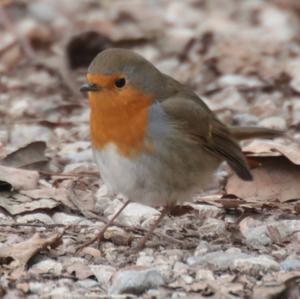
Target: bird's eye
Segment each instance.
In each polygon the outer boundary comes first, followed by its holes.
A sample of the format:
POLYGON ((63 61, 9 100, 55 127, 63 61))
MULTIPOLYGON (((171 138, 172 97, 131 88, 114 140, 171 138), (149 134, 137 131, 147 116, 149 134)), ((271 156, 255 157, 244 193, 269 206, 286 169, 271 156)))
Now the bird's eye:
POLYGON ((121 88, 125 86, 126 82, 125 78, 119 78, 121 79, 117 79, 115 82, 116 87, 121 88))

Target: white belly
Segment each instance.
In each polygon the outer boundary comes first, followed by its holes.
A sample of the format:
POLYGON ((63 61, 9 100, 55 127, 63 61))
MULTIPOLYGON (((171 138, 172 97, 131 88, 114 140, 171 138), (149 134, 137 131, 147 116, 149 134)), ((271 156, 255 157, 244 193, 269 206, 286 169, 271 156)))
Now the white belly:
MULTIPOLYGON (((184 159, 168 161, 157 156, 143 154, 138 158, 129 159, 121 156, 114 145, 110 144, 100 151, 95 149, 94 155, 100 171, 101 176, 105 184, 114 192, 121 193, 133 201, 152 206, 160 206, 168 204, 174 205, 179 202, 187 201, 191 200, 193 195, 200 192, 207 181, 210 181, 214 170, 200 169, 197 172, 189 167, 185 167, 184 159)), ((167 158, 172 155, 167 154, 167 158)))

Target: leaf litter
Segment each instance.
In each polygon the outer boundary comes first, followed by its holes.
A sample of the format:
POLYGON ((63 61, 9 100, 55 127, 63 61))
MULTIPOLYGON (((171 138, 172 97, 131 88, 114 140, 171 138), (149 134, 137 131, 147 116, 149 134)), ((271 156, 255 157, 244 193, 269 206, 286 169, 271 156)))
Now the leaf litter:
POLYGON ((49 0, 22 2, 8 0, 1 6, 0 29, 0 226, 1 296, 22 298, 61 297, 67 293, 72 297, 84 296, 105 297, 110 289, 129 290, 131 298, 166 298, 179 295, 190 298, 290 298, 299 291, 300 250, 299 219, 299 161, 299 70, 300 52, 298 42, 299 6, 296 1, 227 1, 224 7, 224 1, 167 1, 147 2, 132 0, 129 6, 126 1, 89 1, 72 3, 68 0, 56 2, 49 0), (76 248, 95 234, 123 201, 123 197, 106 193, 92 158, 88 121, 89 113, 87 101, 78 91, 78 86, 85 81, 86 67, 97 52, 111 46, 132 48, 148 58, 163 71, 192 86, 225 123, 232 125, 262 125, 286 130, 287 134, 275 140, 253 140, 242 145, 250 163, 255 180, 251 184, 242 182, 225 167, 219 171, 217 180, 207 192, 196 197, 194 202, 178 208, 163 222, 146 249, 134 254, 128 245, 135 242, 157 217, 157 210, 143 209, 133 204, 121 216, 119 221, 106 234, 106 240, 98 246, 87 247, 78 256, 74 256, 76 248), (127 266, 138 266, 158 279, 164 277, 164 284, 148 291, 146 275, 135 288, 143 291, 143 295, 135 295, 128 284, 134 277, 136 269, 127 266), (191 250, 170 241, 174 238, 192 244, 191 250), (118 274, 126 275, 117 289, 112 287, 118 274), (232 269, 227 270, 222 266, 231 258, 232 269), (198 259, 212 260, 210 264, 197 264, 198 259))

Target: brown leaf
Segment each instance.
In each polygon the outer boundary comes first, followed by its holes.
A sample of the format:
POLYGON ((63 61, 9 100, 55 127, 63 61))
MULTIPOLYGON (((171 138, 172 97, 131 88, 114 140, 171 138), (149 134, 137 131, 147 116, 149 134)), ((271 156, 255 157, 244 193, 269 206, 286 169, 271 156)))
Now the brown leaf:
POLYGON ((19 168, 34 169, 38 167, 47 163, 49 159, 45 155, 46 143, 42 141, 35 141, 24 146, 9 154, 3 159, 0 162, 1 165, 6 166, 19 168))
POLYGON ((268 140, 255 140, 248 145, 244 147, 243 146, 243 151, 255 154, 257 156, 277 156, 282 155, 286 157, 288 159, 295 164, 300 165, 300 145, 296 143, 285 142, 285 144, 268 140))
POLYGON ((7 211, 12 215, 16 215, 21 213, 35 211, 33 210, 48 209, 52 209, 59 205, 60 203, 50 198, 40 198, 35 200, 32 198, 24 194, 17 193, 15 194, 5 194, 1 196, 0 197, 0 207, 4 208, 7 211))
POLYGON ((21 189, 27 190, 36 188, 39 178, 39 173, 36 171, 19 169, 10 167, 2 166, 0 166, 0 181, 6 182, 10 184, 13 188, 18 190, 21 189))
POLYGON ((44 188, 42 189, 26 190, 20 191, 20 194, 27 196, 34 200, 48 199, 56 201, 58 204, 61 203, 69 208, 74 209, 76 209, 76 207, 69 198, 70 197, 70 193, 67 189, 63 188, 44 188))
POLYGON ((259 202, 271 200, 272 201, 279 200, 281 203, 292 199, 296 199, 300 197, 300 167, 293 164, 283 157, 274 157, 272 158, 261 158, 260 161, 262 165, 258 168, 252 170, 253 178, 253 182, 247 182, 243 181, 235 175, 230 177, 227 183, 226 189, 227 193, 236 195, 238 197, 247 200, 259 201, 259 202))
POLYGON ((15 261, 13 267, 24 267, 31 258, 37 253, 41 250, 53 244, 59 240, 61 236, 60 234, 56 233, 46 239, 42 237, 37 233, 29 239, 25 241, 16 244, 4 245, 0 247, 0 258, 4 259, 11 258, 15 261))

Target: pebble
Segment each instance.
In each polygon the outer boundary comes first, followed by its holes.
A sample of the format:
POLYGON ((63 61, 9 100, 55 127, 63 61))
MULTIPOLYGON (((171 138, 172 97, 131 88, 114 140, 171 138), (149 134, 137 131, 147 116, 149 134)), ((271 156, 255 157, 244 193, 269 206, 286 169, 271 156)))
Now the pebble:
POLYGON ((196 279, 199 280, 206 280, 204 281, 209 280, 207 281, 211 280, 211 281, 215 280, 214 276, 212 271, 203 269, 199 269, 198 271, 197 269, 196 275, 196 279))
POLYGON ((226 270, 230 268, 233 263, 235 259, 241 258, 245 258, 250 257, 246 254, 241 252, 241 250, 237 248, 232 248, 226 251, 217 251, 208 253, 202 256, 193 256, 188 258, 187 261, 188 265, 192 266, 196 265, 200 265, 201 266, 206 267, 212 270, 226 270))
POLYGON ((93 223, 83 217, 72 215, 62 212, 57 212, 53 214, 52 218, 55 223, 60 224, 68 225, 71 224, 78 224, 93 225, 93 223))
POLYGON ((207 241, 201 240, 200 240, 199 244, 195 250, 194 255, 195 256, 202 256, 207 253, 208 253, 209 249, 209 245, 207 241))
POLYGON ((253 77, 249 77, 233 74, 227 74, 222 76, 221 76, 218 81, 218 82, 221 87, 236 86, 242 86, 253 87, 258 87, 262 85, 262 82, 259 80, 253 77))
POLYGON ((204 222, 202 226, 200 227, 198 231, 202 238, 203 237, 214 237, 219 236, 225 233, 226 229, 224 221, 218 219, 212 218, 207 218, 204 222))
MULTIPOLYGON (((137 226, 142 226, 143 228, 143 223, 152 217, 153 221, 159 216, 159 211, 151 207, 147 206, 137 203, 130 203, 123 211, 119 216, 118 218, 118 222, 124 225, 132 227, 137 226)), ((118 206, 114 209, 113 213, 111 213, 111 207, 110 207, 103 213, 107 214, 109 209, 110 214, 114 214, 119 208, 120 210, 120 205, 116 205, 118 206)))
POLYGON ((179 261, 175 262, 173 269, 174 274, 176 275, 180 275, 185 274, 187 273, 189 268, 188 267, 187 265, 179 261))
POLYGON ((78 142, 69 143, 64 145, 62 149, 59 153, 59 156, 63 159, 65 159, 74 163, 84 162, 88 161, 89 162, 93 160, 92 150, 90 147, 90 142, 84 141, 76 141, 78 142))
POLYGON ((93 279, 85 279, 83 280, 78 280, 75 284, 82 288, 86 288, 87 289, 92 288, 100 284, 95 280, 93 279))
POLYGON ((41 282, 36 281, 32 281, 30 282, 29 283, 29 289, 31 293, 37 294, 42 292, 42 290, 45 290, 45 284, 41 282))
POLYGON ((107 229, 104 234, 104 238, 105 240, 109 240, 115 244, 119 246, 127 246, 131 243, 132 239, 132 236, 126 232, 126 231, 119 227, 113 226, 107 229))
POLYGON ((120 294, 124 293, 135 294, 141 294, 149 289, 155 289, 164 284, 165 282, 164 278, 158 270, 154 268, 142 269, 130 269, 126 268, 128 269, 121 270, 117 272, 113 279, 113 281, 109 289, 109 294, 120 294))
POLYGON ((238 258, 234 260, 232 265, 231 268, 232 270, 236 270, 247 273, 252 274, 257 274, 261 272, 280 271, 280 265, 270 257, 268 256, 257 256, 259 257, 254 257, 238 258))
POLYGON ((282 270, 287 271, 299 271, 300 269, 300 259, 292 258, 288 258, 286 259, 280 263, 280 266, 282 270))
POLYGON ((109 283, 111 278, 116 271, 114 267, 107 265, 90 265, 89 267, 95 276, 101 286, 105 285, 106 287, 109 283))
POLYGON ((63 268, 61 263, 51 259, 45 259, 47 260, 43 260, 35 264, 30 268, 29 272, 33 273, 38 274, 50 273, 57 276, 61 274, 63 268))
POLYGON ((49 298, 57 299, 59 298, 63 298, 67 295, 65 294, 70 294, 70 290, 69 287, 65 286, 63 286, 55 288, 48 294, 49 298))
POLYGON ((20 215, 16 217, 16 221, 19 223, 34 223, 39 222, 47 224, 54 224, 54 222, 52 218, 48 215, 44 213, 31 213, 33 214, 21 215, 20 215))
POLYGON ((245 238, 247 244, 253 247, 262 246, 268 245, 271 244, 271 240, 269 236, 267 234, 266 222, 264 223, 260 221, 250 217, 246 217, 240 222, 239 226, 241 233, 245 238))
POLYGON ((258 126, 264 127, 277 129, 281 130, 285 130, 287 128, 287 124, 285 119, 281 117, 274 116, 272 117, 265 118, 258 123, 258 126))
POLYGON ((291 220, 269 221, 271 222, 266 221, 263 223, 247 216, 240 224, 240 230, 242 234, 245 238, 247 244, 253 247, 261 246, 265 246, 271 244, 272 240, 268 232, 268 227, 272 227, 278 234, 277 238, 283 240, 288 237, 292 235, 294 240, 300 240, 300 234, 296 233, 300 231, 300 220, 291 220))
POLYGON ((252 114, 242 113, 238 113, 234 115, 233 114, 233 118, 234 122, 238 124, 239 125, 254 125, 256 126, 259 120, 258 117, 252 114))
POLYGON ((146 255, 142 252, 138 258, 136 262, 136 265, 139 266, 146 266, 144 267, 151 266, 153 264, 154 258, 155 257, 146 255))

